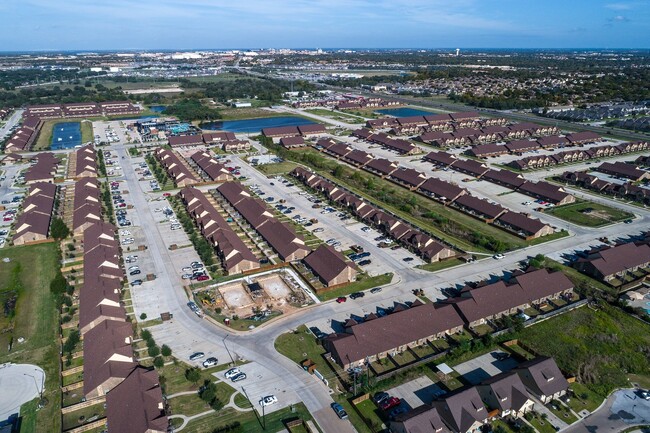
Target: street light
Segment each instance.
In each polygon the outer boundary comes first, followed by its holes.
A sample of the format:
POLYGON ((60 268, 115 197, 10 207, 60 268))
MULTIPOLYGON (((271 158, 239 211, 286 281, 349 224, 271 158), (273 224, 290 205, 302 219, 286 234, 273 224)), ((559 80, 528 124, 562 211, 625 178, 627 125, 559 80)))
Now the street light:
MULTIPOLYGON (((37 392, 39 395, 39 400, 42 400, 43 384, 41 386, 41 387, 39 390, 38 384, 35 377, 31 374, 27 373, 23 373, 23 375, 31 377, 33 379, 37 392)), ((42 373, 42 379, 43 377, 42 383, 45 381, 44 380, 44 373, 42 373)), ((38 370, 34 369, 36 370, 34 371, 40 371, 38 370)))

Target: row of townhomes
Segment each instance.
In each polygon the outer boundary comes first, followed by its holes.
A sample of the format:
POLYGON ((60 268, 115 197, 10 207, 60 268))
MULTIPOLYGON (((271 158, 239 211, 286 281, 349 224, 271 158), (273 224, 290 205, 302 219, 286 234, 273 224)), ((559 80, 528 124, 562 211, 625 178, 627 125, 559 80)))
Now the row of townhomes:
POLYGON ((405 414, 397 416, 390 424, 390 432, 395 433, 457 433, 480 432, 483 426, 500 417, 520 417, 533 410, 537 402, 545 404, 566 394, 569 384, 552 358, 540 357, 521 364, 515 369, 490 378, 475 386, 466 387, 437 399, 431 403, 420 406, 405 414))
POLYGON ((40 105, 32 105, 27 108, 23 117, 28 117, 32 116, 42 119, 71 118, 80 117, 91 117, 121 115, 140 114, 140 109, 128 101, 114 101, 98 103, 92 102, 40 105))
POLYGON ((647 141, 639 141, 611 145, 597 146, 586 149, 579 149, 564 151, 553 154, 539 154, 512 161, 508 164, 517 170, 531 170, 583 161, 632 153, 646 150, 650 147, 647 141))
MULTIPOLYGON (((377 158, 373 155, 332 139, 322 139, 317 142, 316 147, 323 152, 337 159, 359 168, 437 201, 511 232, 526 239, 531 239, 551 234, 555 231, 551 226, 527 215, 511 211, 495 203, 473 197, 467 190, 453 183, 445 181, 435 177, 430 177, 414 169, 402 167, 396 162, 383 158, 377 158)), ((487 166, 476 161, 453 158, 451 154, 440 152, 432 152, 423 159, 438 165, 477 174, 483 174, 488 170, 487 166)), ((554 191, 558 189, 547 183, 531 183, 527 185, 540 191, 542 185, 550 185, 554 191)), ((549 191, 546 195, 551 195, 553 191, 549 191)), ((522 191, 526 190, 525 186, 522 191)))
MULTIPOLYGON (((74 239, 83 247, 83 276, 79 291, 79 322, 78 327, 83 345, 83 395, 87 404, 104 402, 106 409, 106 421, 110 431, 141 433, 167 432, 168 424, 157 371, 142 367, 137 363, 133 349, 134 329, 121 300, 125 276, 121 266, 121 251, 116 235, 116 227, 102 221, 102 213, 100 184, 96 176, 96 158, 88 152, 88 148, 81 148, 75 152, 79 169, 72 172, 78 174, 89 170, 93 174, 79 178, 73 185, 66 186, 66 209, 71 209, 73 215, 65 216, 73 230, 74 239)), ((54 185, 42 184, 54 189, 54 185)))
MULTIPOLYGON (((597 142, 602 140, 602 137, 592 132, 587 131, 570 134, 563 136, 557 135, 543 136, 535 140, 526 139, 509 141, 504 144, 490 143, 475 145, 466 152, 473 156, 483 158, 507 154, 519 154, 547 149, 551 149, 559 147, 580 146, 597 142)), ((497 141, 504 141, 512 136, 507 136, 502 140, 494 140, 497 141)), ((558 153, 553 156, 558 156, 558 153)))
POLYGON ((563 273, 531 268, 526 272, 516 272, 510 280, 464 287, 459 296, 431 304, 415 301, 410 308, 401 308, 388 315, 357 323, 348 323, 344 333, 333 333, 325 339, 324 345, 334 360, 345 369, 363 365, 429 342, 461 331, 465 328, 470 330, 477 326, 502 317, 519 313, 527 308, 561 297, 567 298, 573 295, 573 284, 563 273))
POLYGON ((346 208, 361 221, 378 229, 409 250, 420 256, 424 260, 428 262, 434 262, 456 256, 457 252, 450 246, 436 239, 396 217, 383 211, 353 194, 317 175, 301 167, 298 167, 292 171, 291 175, 313 190, 323 194, 332 202, 346 208))

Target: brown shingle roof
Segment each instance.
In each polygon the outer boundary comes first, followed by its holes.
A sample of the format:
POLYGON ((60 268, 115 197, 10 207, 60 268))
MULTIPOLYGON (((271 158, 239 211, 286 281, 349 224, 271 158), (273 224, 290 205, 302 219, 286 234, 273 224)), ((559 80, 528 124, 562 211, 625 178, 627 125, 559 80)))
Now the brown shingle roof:
POLYGON ((341 253, 336 251, 332 246, 322 245, 319 247, 304 258, 304 262, 308 265, 317 276, 328 283, 333 280, 347 268, 352 267, 350 263, 346 261, 344 257, 341 253))

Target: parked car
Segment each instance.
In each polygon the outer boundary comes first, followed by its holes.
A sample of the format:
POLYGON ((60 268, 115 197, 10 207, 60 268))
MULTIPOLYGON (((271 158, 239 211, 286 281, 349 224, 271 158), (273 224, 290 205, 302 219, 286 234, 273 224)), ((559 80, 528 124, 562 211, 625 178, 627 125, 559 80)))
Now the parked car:
POLYGON ((141 279, 137 279, 135 280, 134 280, 129 284, 133 287, 142 285, 143 281, 141 279))
POLYGON ((206 275, 201 275, 197 277, 197 281, 205 281, 209 279, 210 278, 206 275))
POLYGON ((218 361, 216 357, 209 357, 202 363, 203 367, 207 368, 210 367, 217 365, 218 361))
POLYGON ((500 254, 495 254, 493 257, 494 259, 499 260, 503 259, 505 256, 503 254, 499 253, 500 254))
POLYGON ((231 381, 234 382, 238 382, 242 380, 245 380, 246 378, 247 377, 245 373, 239 373, 231 378, 231 381))
POLYGON ((393 420, 394 419, 398 416, 407 412, 409 410, 405 407, 403 406, 401 406, 391 410, 389 414, 389 419, 393 420))
POLYGON ((230 379, 231 379, 241 373, 240 369, 236 367, 228 370, 225 374, 225 378, 230 379))
POLYGON ((188 273, 182 275, 182 279, 190 279, 192 278, 192 274, 186 274, 188 273))
POLYGON ((402 260, 405 262, 410 262, 414 260, 412 257, 406 257, 402 260))
POLYGON ((206 355, 202 352, 195 352, 189 356, 189 360, 192 361, 199 359, 204 357, 206 355))
POLYGON ((259 404, 263 407, 271 405, 277 403, 278 401, 277 397, 273 395, 269 395, 262 398, 259 402, 259 404))
POLYGON ((335 402, 331 404, 332 409, 333 409, 340 419, 346 419, 349 417, 348 416, 346 412, 342 406, 338 403, 335 402))
POLYGON ((368 265, 372 263, 372 261, 368 259, 364 260, 363 260, 358 263, 360 266, 364 266, 368 265))
POLYGON ((350 299, 356 300, 355 299, 364 297, 366 295, 362 292, 355 292, 349 295, 350 299))
POLYGON ((372 294, 378 293, 382 291, 382 288, 381 287, 377 287, 370 290, 371 295, 372 294))
POLYGON ((337 303, 343 303, 347 301, 347 298, 343 296, 339 297, 336 300, 337 303))
POLYGON ((377 405, 378 404, 387 399, 388 397, 389 399, 389 394, 386 392, 378 392, 372 397, 373 403, 374 401, 377 405))
POLYGON ((391 397, 379 403, 379 407, 384 411, 387 411, 397 406, 401 403, 400 399, 396 397, 391 397))

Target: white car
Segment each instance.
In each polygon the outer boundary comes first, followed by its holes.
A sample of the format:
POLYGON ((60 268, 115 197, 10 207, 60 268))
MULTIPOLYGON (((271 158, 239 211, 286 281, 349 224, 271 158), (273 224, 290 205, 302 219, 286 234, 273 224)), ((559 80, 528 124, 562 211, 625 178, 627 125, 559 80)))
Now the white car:
POLYGON ((228 370, 225 374, 225 378, 230 379, 241 373, 240 369, 236 367, 228 370))
POLYGON ((493 258, 497 260, 500 260, 504 258, 505 257, 504 255, 499 253, 499 254, 494 255, 493 258))
POLYGON ((259 404, 263 407, 271 405, 277 403, 278 401, 277 397, 273 395, 269 395, 262 398, 259 402, 259 404))

